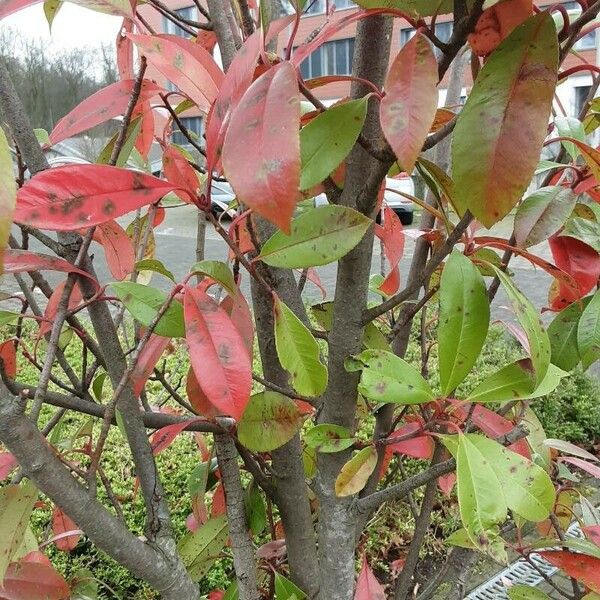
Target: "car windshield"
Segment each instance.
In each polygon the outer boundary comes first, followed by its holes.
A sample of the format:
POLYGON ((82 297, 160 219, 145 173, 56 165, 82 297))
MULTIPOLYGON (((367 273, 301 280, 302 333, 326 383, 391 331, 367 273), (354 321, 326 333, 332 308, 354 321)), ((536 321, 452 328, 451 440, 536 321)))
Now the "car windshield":
POLYGON ((231 197, 233 194, 232 190, 229 184, 218 183, 213 183, 212 188, 212 194, 214 195, 231 197))

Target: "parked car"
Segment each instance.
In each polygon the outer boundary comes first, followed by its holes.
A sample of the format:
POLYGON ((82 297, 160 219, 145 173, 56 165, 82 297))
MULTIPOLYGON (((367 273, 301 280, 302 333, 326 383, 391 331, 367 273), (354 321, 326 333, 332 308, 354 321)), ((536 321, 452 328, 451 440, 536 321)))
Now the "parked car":
POLYGON ((211 199, 212 205, 211 209, 214 215, 219 218, 225 213, 227 217, 234 218, 235 214, 235 210, 230 208, 230 205, 236 196, 228 182, 213 181, 211 188, 211 199))
MULTIPOLYGON (((384 201, 398 216, 403 225, 408 225, 412 224, 414 216, 414 206, 412 201, 396 192, 414 195, 414 184, 412 178, 407 175, 403 174, 393 178, 390 177, 386 178, 386 189, 384 193, 384 201)), ((315 206, 322 206, 329 203, 324 192, 315 197, 315 206)), ((381 212, 376 219, 377 224, 381 222, 381 212)))

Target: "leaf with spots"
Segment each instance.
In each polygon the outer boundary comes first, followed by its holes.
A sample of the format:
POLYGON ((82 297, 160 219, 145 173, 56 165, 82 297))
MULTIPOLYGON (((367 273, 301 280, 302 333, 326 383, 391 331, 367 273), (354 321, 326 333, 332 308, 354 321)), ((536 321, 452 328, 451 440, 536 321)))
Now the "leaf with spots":
POLYGON ((568 575, 584 585, 591 590, 600 594, 600 559, 582 554, 560 550, 548 551, 539 552, 541 556, 550 563, 562 570, 568 575))
POLYGON ((571 213, 575 205, 577 197, 570 188, 559 186, 548 186, 537 190, 525 198, 518 208, 515 216, 514 227, 515 240, 517 245, 523 247, 533 246, 547 239, 561 228, 571 213))
POLYGON ((282 446, 290 440, 301 428, 304 418, 293 400, 277 392, 267 390, 251 396, 238 425, 237 431, 240 442, 249 449, 256 452, 269 452, 282 446))
POLYGON ((411 173, 435 118, 438 104, 438 67, 432 44, 423 34, 417 33, 402 48, 396 57, 389 71, 385 85, 386 93, 380 104, 380 119, 383 132, 397 158, 402 170, 411 173))
POLYGON ((377 462, 377 452, 374 447, 370 446, 359 451, 347 462, 343 466, 335 481, 335 492, 338 497, 344 497, 356 494, 363 489, 376 466, 377 462))
POLYGON ((600 357, 600 292, 596 292, 583 311, 579 320, 577 331, 577 342, 578 350, 584 370, 585 370, 600 357))
POLYGON ((304 436, 304 442, 310 448, 314 448, 317 452, 326 453, 335 453, 347 449, 353 445, 356 439, 347 428, 337 425, 324 423, 315 426, 308 430, 304 436))
POLYGON ((558 47, 556 27, 550 14, 542 11, 516 28, 487 59, 458 118, 453 137, 452 152, 452 172, 455 185, 455 197, 460 213, 469 210, 488 228, 509 213, 525 192, 538 163, 543 141, 545 136, 557 79, 558 47))
POLYGON ((292 221, 290 234, 287 235, 280 231, 276 232, 263 246, 258 258, 271 266, 289 268, 304 268, 323 265, 336 261, 342 257, 358 244, 373 221, 355 210, 342 206, 327 205, 309 210, 292 221))
POLYGON ((533 386, 531 391, 540 385, 546 375, 550 361, 550 343, 548 335, 537 313, 530 300, 523 295, 516 287, 509 276, 502 270, 494 268, 497 276, 500 280, 511 303, 514 313, 526 335, 529 343, 531 362, 533 369, 533 386))
POLYGON ((14 554, 19 548, 24 538, 28 525, 31 513, 38 495, 37 490, 33 484, 28 482, 18 485, 11 484, 0 489, 0 583, 4 578, 9 564, 14 554))
POLYGON ((593 297, 589 296, 577 302, 574 302, 562 310, 554 319, 550 324, 547 329, 551 345, 551 360, 554 365, 566 371, 571 371, 579 364, 580 358, 577 340, 577 334, 578 326, 582 313, 592 298, 593 297))
POLYGON ((38 173, 18 191, 16 208, 14 218, 15 222, 46 230, 73 231, 107 222, 142 207, 156 202, 176 187, 171 184, 146 174, 106 165, 83 164, 52 168, 38 173))
POLYGON ((301 129, 300 138, 302 169, 300 183, 300 189, 307 190, 320 183, 332 173, 347 156, 359 137, 367 113, 368 97, 332 106, 301 129))
POLYGON ((200 46, 196 46, 194 55, 187 46, 182 43, 174 36, 167 35, 161 36, 155 35, 127 34, 140 53, 145 56, 149 63, 159 71, 183 93, 193 101, 201 112, 207 114, 218 93, 218 88, 222 80, 222 73, 215 63, 211 55, 200 46), (203 52, 204 61, 200 61, 198 55, 203 52))
POLYGON ((15 176, 12 157, 8 143, 4 131, 0 128, 0 276, 2 275, 3 269, 3 255, 8 242, 12 221, 12 216, 16 200, 17 189, 15 181, 15 176))
POLYGON ((361 571, 357 580, 354 600, 385 600, 385 593, 383 588, 376 578, 367 562, 366 556, 363 556, 363 562, 361 571))
POLYGON ((67 261, 57 257, 23 250, 7 249, 4 256, 4 273, 20 273, 30 271, 43 271, 48 270, 69 273, 74 273, 86 277, 95 281, 88 273, 76 267, 67 261))
POLYGON ((471 370, 480 353, 486 338, 489 325, 490 310, 486 286, 482 276, 471 260, 458 251, 454 251, 447 260, 442 273, 440 284, 440 306, 438 335, 440 386, 443 394, 451 394, 471 370))
POLYGON ((197 173, 182 153, 177 148, 172 145, 168 145, 163 152, 163 171, 165 179, 182 190, 174 192, 183 201, 188 203, 193 202, 197 198, 200 186, 200 182, 197 173))
POLYGON ((239 421, 249 400, 252 384, 252 369, 251 360, 242 337, 225 310, 221 307, 201 289, 186 287, 184 301, 185 326, 191 364, 199 385, 210 403, 223 415, 229 415, 239 421))
POLYGON ((290 63, 284 62, 269 69, 251 85, 233 112, 224 141, 222 161, 224 171, 236 194, 239 201, 246 205, 284 231, 289 232, 291 219, 299 197, 300 167, 300 143, 299 139, 300 101, 296 73, 290 63))
POLYGON ((301 395, 313 397, 319 396, 325 389, 327 385, 328 375, 326 366, 320 361, 320 348, 317 342, 309 330, 287 305, 275 295, 274 300, 274 322, 276 350, 282 367, 290 374, 292 388, 301 395))
POLYGON ((549 365, 546 375, 536 387, 531 359, 521 359, 504 367, 487 377, 473 390, 468 395, 468 401, 477 403, 500 402, 538 398, 547 395, 556 389, 562 378, 569 374, 553 364, 549 365))
POLYGON ((420 404, 432 401, 435 396, 429 385, 416 369, 399 357, 390 352, 376 349, 370 349, 363 352, 354 358, 346 361, 346 371, 362 370, 359 388, 359 392, 372 401, 383 403, 412 404, 420 404))
MULTIPOLYGON (((54 145, 68 138, 73 137, 96 126, 106 122, 125 113, 131 97, 135 83, 135 79, 125 79, 104 87, 84 100, 57 123, 49 136, 51 145, 54 145)), ((147 101, 164 90, 155 83, 149 80, 143 80, 139 100, 141 102, 147 101)))

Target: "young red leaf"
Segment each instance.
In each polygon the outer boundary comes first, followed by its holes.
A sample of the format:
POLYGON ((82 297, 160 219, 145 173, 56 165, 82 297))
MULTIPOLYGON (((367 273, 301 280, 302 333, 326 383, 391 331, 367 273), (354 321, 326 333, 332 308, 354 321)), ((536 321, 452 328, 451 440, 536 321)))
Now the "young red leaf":
POLYGON ((383 241, 385 254, 390 266, 390 271, 383 282, 378 289, 389 296, 397 291, 400 284, 400 279, 398 267, 399 262, 402 257, 404 249, 404 236, 401 221, 391 207, 385 206, 383 210, 383 227, 376 227, 375 234, 383 241))
POLYGON ((5 254, 4 273, 20 273, 28 271, 45 270, 58 271, 68 273, 72 272, 85 277, 92 278, 88 273, 79 269, 64 259, 39 253, 32 252, 25 250, 18 250, 8 249, 5 254))
POLYGON ((214 31, 200 30, 196 37, 195 43, 201 46, 206 50, 211 53, 212 53, 217 42, 216 33, 215 35, 214 31))
POLYGON ((223 168, 228 179, 235 191, 239 200, 276 225, 285 232, 289 232, 291 219, 299 196, 300 170, 300 148, 299 135, 300 103, 296 71, 289 63, 284 62, 270 69, 254 82, 248 90, 233 113, 223 146, 223 168))
POLYGON ((539 554, 553 565, 559 568, 594 592, 600 593, 600 559, 582 554, 565 551, 542 551, 539 554))
POLYGON ((209 401, 199 384, 193 369, 191 366, 187 374, 186 386, 186 391, 189 402, 197 414, 209 419, 213 419, 214 417, 218 416, 219 412, 209 401))
POLYGON ((573 457, 567 456, 569 457, 562 457, 561 461, 569 463, 585 471, 591 475, 595 478, 600 479, 600 467, 585 460, 580 458, 573 457))
POLYGON ((194 169, 180 151, 171 145, 164 147, 163 156, 163 170, 165 178, 176 186, 182 190, 175 192, 179 198, 185 202, 193 202, 197 196, 200 185, 198 177, 194 169))
POLYGON ((595 544, 600 547, 600 525, 594 525, 590 526, 585 526, 581 528, 585 534, 586 538, 593 542, 595 544))
POLYGON ((138 103, 132 117, 141 116, 141 126, 135 142, 135 147, 143 158, 147 158, 154 140, 155 128, 155 123, 154 112, 149 101, 148 102, 138 103))
POLYGON ((0 482, 4 481, 12 471, 18 464, 15 458, 11 453, 7 452, 2 452, 0 455, 0 482))
POLYGON ((73 550, 77 545, 81 537, 79 533, 63 537, 62 534, 79 529, 75 522, 71 519, 57 506, 55 506, 52 515, 52 529, 54 536, 61 536, 53 542, 59 550, 68 552, 73 550))
POLYGON ((177 436, 192 424, 204 419, 198 418, 193 418, 181 422, 166 426, 158 430, 152 435, 150 440, 152 448, 153 454, 157 455, 171 445, 177 436))
POLYGON ((448 497, 449 497, 454 486, 456 482, 456 473, 449 473, 449 474, 442 476, 438 479, 438 486, 440 490, 448 497))
POLYGON ((249 306, 240 290, 235 296, 227 295, 221 303, 221 307, 227 312, 236 328, 241 335, 250 356, 252 356, 254 339, 254 324, 249 306))
MULTIPOLYGON (((207 113, 217 96, 220 80, 216 81, 212 76, 216 74, 213 68, 207 69, 207 65, 199 61, 197 57, 189 52, 188 48, 173 40, 171 36, 164 36, 133 34, 127 34, 137 47, 139 52, 145 56, 150 63, 194 102, 202 112, 207 113)), ((206 55, 212 59, 206 50, 206 55)))
POLYGON ((402 169, 408 173, 412 171, 435 117, 438 104, 438 67, 431 42, 422 33, 417 33, 401 49, 391 67, 385 83, 386 94, 380 104, 380 119, 383 132, 394 152, 402 169))
POLYGON ((17 367, 16 362, 16 351, 14 343, 12 340, 8 340, 0 344, 0 360, 2 361, 4 370, 9 377, 14 379, 16 376, 17 367))
POLYGON ((131 379, 134 395, 139 396, 144 388, 146 382, 152 373, 157 363, 164 351, 171 341, 168 337, 152 334, 150 338, 142 350, 136 363, 133 371, 131 375, 131 379))
MULTIPOLYGON (((423 434, 411 438, 386 445, 391 451, 417 458, 427 459, 432 457, 434 446, 432 438, 428 435, 423 434)), ((409 422, 393 432, 387 439, 392 440, 422 430, 422 423, 418 422, 409 422)))
POLYGON ((41 562, 37 558, 28 556, 17 563, 10 563, 0 589, 0 597, 4 600, 68 600, 70 596, 70 590, 66 581, 52 566, 49 562, 41 562))
MULTIPOLYGON (((127 0, 78 0, 78 4, 85 6, 93 10, 119 16, 133 17, 132 8, 131 3, 127 0)), ((0 19, 28 7, 42 2, 44 0, 3 0, 0 3, 0 19)))
MULTIPOLYGON (((64 288, 66 284, 66 279, 57 285, 49 299, 44 312, 44 320, 40 325, 39 336, 42 337, 51 331, 58 307, 63 294, 64 288)), ((69 297, 68 306, 69 310, 73 309, 81 303, 82 299, 82 294, 79 287, 76 283, 69 297)))
POLYGON ((94 233, 94 240, 103 246, 108 267, 114 278, 119 281, 123 280, 133 272, 135 261, 135 254, 131 239, 120 225, 116 221, 112 220, 101 224, 97 227, 94 233))
POLYGON ((132 19, 124 18, 122 26, 117 34, 116 45, 116 55, 117 67, 119 74, 120 80, 134 79, 135 75, 133 49, 133 44, 126 34, 133 32, 133 24, 132 19))
POLYGON ((226 514, 226 510, 224 489, 222 483, 219 483, 217 486, 213 495, 211 509, 211 519, 222 515, 226 514))
POLYGON ((193 370, 201 387, 208 399, 222 414, 231 416, 239 421, 249 400, 252 383, 252 364, 243 339, 225 310, 221 307, 202 290, 186 287, 184 299, 184 309, 187 339, 193 370))
MULTIPOLYGON (((111 84, 93 94, 84 100, 57 123, 49 137, 52 145, 71 137, 125 113, 135 84, 135 79, 126 79, 111 84)), ((159 86, 150 80, 143 80, 141 89, 139 101, 143 103, 164 90, 159 86)))
POLYGON ((368 564, 365 555, 363 558, 363 565, 357 581, 354 600, 385 600, 385 593, 382 586, 377 580, 368 564))
POLYGON ((14 221, 43 229, 68 231, 105 223, 129 212, 155 202, 174 189, 173 185, 147 174, 105 165, 84 164, 63 166, 43 171, 35 176, 18 191, 14 221))

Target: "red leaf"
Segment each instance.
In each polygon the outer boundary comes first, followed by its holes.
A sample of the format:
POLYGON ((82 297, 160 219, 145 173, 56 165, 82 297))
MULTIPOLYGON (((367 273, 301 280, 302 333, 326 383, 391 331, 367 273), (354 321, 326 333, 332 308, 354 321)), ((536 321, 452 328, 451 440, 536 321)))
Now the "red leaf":
POLYGON ((171 145, 165 147, 163 154, 163 171, 166 179, 182 190, 175 192, 179 198, 186 202, 194 201, 197 196, 200 185, 196 172, 181 152, 171 145))
POLYGON ((318 274, 317 270, 313 267, 309 267, 306 271, 306 276, 307 280, 314 284, 321 292, 323 300, 325 300, 327 296, 327 291, 323 283, 318 274))
POLYGON ((204 420, 200 418, 193 418, 181 422, 166 426, 156 431, 151 437, 151 443, 153 454, 157 455, 171 445, 177 436, 193 423, 204 420))
POLYGON ((134 116, 141 116, 141 125, 139 133, 135 141, 135 147, 142 156, 142 157, 147 158, 154 140, 155 126, 155 122, 154 113, 150 102, 146 102, 142 103, 138 103, 134 112, 134 116))
MULTIPOLYGON (((52 530, 54 535, 57 536, 78 529, 78 527, 75 522, 66 515, 59 507, 55 506, 53 510, 52 519, 52 530)), ((77 545, 81 537, 80 533, 54 540, 54 542, 58 549, 67 552, 72 551, 77 545)))
POLYGON ((385 600, 385 593, 381 585, 377 580, 374 575, 366 560, 366 557, 363 557, 363 565, 357 581, 354 600, 385 600))
MULTIPOLYGON (((43 0, 2 0, 0 3, 0 19, 30 6, 40 3, 43 0)), ((121 16, 134 17, 129 3, 123 3, 123 7, 121 8, 110 2, 104 2, 101 0, 96 0, 97 6, 102 7, 102 12, 106 12, 114 15, 121 16)))
POLYGON ((146 382, 152 373, 158 361, 171 340, 166 337, 152 334, 150 338, 142 350, 136 363, 133 371, 131 375, 131 379, 134 395, 139 396, 144 388, 146 382))
POLYGON ((134 269, 135 259, 135 253, 131 239, 120 225, 115 221, 111 220, 101 224, 97 227, 94 233, 94 240, 103 246, 107 263, 110 271, 114 278, 120 281, 124 279, 132 273, 134 269))
MULTIPOLYGON (((113 83, 93 94, 84 100, 57 123, 50 135, 50 143, 53 145, 67 138, 75 136, 82 132, 107 121, 126 112, 135 83, 135 79, 127 79, 113 83)), ((159 86, 150 80, 143 80, 140 95, 140 101, 144 102, 164 90, 159 86)))
POLYGON ((149 175, 111 166, 88 164, 84 165, 71 165, 50 169, 37 174, 18 191, 14 221, 43 229, 68 231, 101 224, 149 204, 156 202, 176 186, 149 175))
POLYGON ((57 271, 69 273, 73 272, 86 277, 93 279, 88 273, 79 269, 64 259, 48 255, 22 250, 6 249, 4 257, 4 273, 19 273, 28 271, 45 270, 57 271))
MULTIPOLYGON (((246 39, 242 47, 237 52, 224 78, 217 98, 207 118, 206 135, 207 168, 209 172, 215 170, 219 171, 218 164, 220 160, 222 148, 229 117, 250 85, 252 81, 256 64, 260 53, 263 34, 262 30, 257 30, 246 39)), ((270 24, 267 40, 281 32, 295 18, 289 15, 270 24)))
POLYGON ((18 464, 14 456, 9 452, 2 452, 0 455, 0 482, 5 480, 12 471, 18 464))
POLYGON ((219 410, 220 414, 229 415, 239 420, 249 399, 252 385, 252 365, 242 337, 225 311, 202 290, 186 287, 184 302, 184 310, 186 326, 186 334, 192 366, 199 383, 211 404, 219 410))
MULTIPOLYGON (((434 445, 432 438, 427 435, 420 435, 415 437, 387 445, 385 449, 389 448, 392 452, 396 452, 417 458, 430 459, 433 453, 434 445)), ((422 422, 409 422, 404 425, 392 433, 387 439, 392 439, 405 436, 408 434, 422 430, 422 422)))
POLYGON ((449 497, 454 486, 456 481, 456 473, 451 473, 441 476, 438 480, 438 487, 445 495, 449 497))
POLYGON ((563 462, 567 462, 575 466, 576 466, 590 474, 594 477, 600 479, 600 467, 585 460, 580 458, 563 456, 561 459, 563 462))
POLYGON ((582 554, 578 554, 567 551, 545 551, 538 553, 544 558, 553 565, 561 569, 571 577, 582 583, 594 592, 600 592, 600 559, 582 554))
POLYGON ((15 379, 17 370, 16 359, 16 349, 13 340, 8 340, 0 344, 0 358, 3 363, 5 372, 9 377, 15 379))
POLYGON ((284 62, 270 69, 254 82, 248 90, 233 113, 223 146, 223 168, 240 201, 276 225, 285 232, 289 232, 291 219, 299 196, 300 166, 299 122, 300 118, 300 103, 296 70, 288 63, 284 62))
MULTIPOLYGON (((42 337, 51 331, 58 307, 63 294, 64 288, 66 284, 66 280, 59 283, 55 288, 46 306, 44 314, 44 320, 40 325, 39 337, 42 337)), ((82 295, 79 287, 76 283, 69 298, 68 305, 69 310, 73 309, 81 303, 82 299, 82 295)))
POLYGON ((116 45, 116 56, 118 72, 121 80, 134 79, 135 77, 133 49, 133 45, 131 41, 125 34, 133 31, 133 23, 131 19, 125 18, 121 28, 117 34, 116 45))
POLYGON ((554 235, 548 239, 551 252, 557 266, 570 275, 577 283, 577 288, 568 287, 561 282, 554 298, 551 302, 552 308, 558 310, 584 296, 595 287, 600 275, 600 256, 593 248, 574 238, 554 235))
POLYGON ((208 595, 208 600, 223 600, 223 599, 225 595, 225 591, 221 590, 212 590, 208 595))
POLYGON ((217 486, 213 495, 211 509, 211 519, 227 513, 226 512, 225 496, 224 489, 222 483, 219 483, 217 486))
POLYGON ((394 152, 402 169, 408 173, 412 171, 435 117, 438 104, 438 70, 437 63, 431 42, 422 33, 417 33, 400 50, 389 71, 385 85, 386 93, 380 104, 380 119, 383 132, 394 152))
POLYGON ((202 112, 207 113, 217 96, 220 79, 215 80, 216 72, 222 73, 218 68, 209 53, 199 46, 189 42, 198 52, 203 51, 207 58, 205 62, 200 61, 197 54, 190 53, 189 46, 182 43, 182 38, 168 35, 154 35, 128 34, 128 36, 137 47, 139 52, 145 56, 150 63, 194 102, 202 112))
POLYGON ((596 525, 592 526, 585 526, 581 528, 585 534, 587 539, 588 539, 598 546, 600 547, 600 525, 596 525))
POLYGON ((218 415, 218 411, 209 401, 198 382, 192 367, 189 368, 186 383, 186 391, 188 400, 197 414, 209 419, 212 419, 218 415))
POLYGON ((388 295, 392 295, 398 290, 400 283, 400 279, 398 265, 404 250, 404 239, 403 228, 400 219, 390 207, 385 206, 383 210, 383 227, 376 227, 376 235, 382 240, 386 257, 390 265, 390 271, 383 283, 379 286, 379 290, 388 295))
POLYGON ((234 325, 242 337, 242 338, 251 358, 253 352, 254 336, 254 324, 251 312, 244 296, 241 291, 233 297, 230 295, 226 296, 221 303, 221 307, 226 311, 234 325))
POLYGON ((217 42, 216 34, 212 31, 200 30, 196 37, 196 43, 201 46, 209 52, 213 53, 212 52, 217 42))
POLYGON ((65 580, 51 565, 45 562, 40 562, 34 557, 26 557, 18 563, 11 563, 8 567, 5 577, 0 588, 0 597, 4 600, 67 600, 70 596, 69 586, 65 580))
MULTIPOLYGON (((241 254, 245 254, 255 249, 247 226, 249 213, 246 212, 233 220, 229 227, 228 232, 230 239, 235 241, 241 254)), ((230 248, 228 259, 232 261, 236 256, 230 248)))

